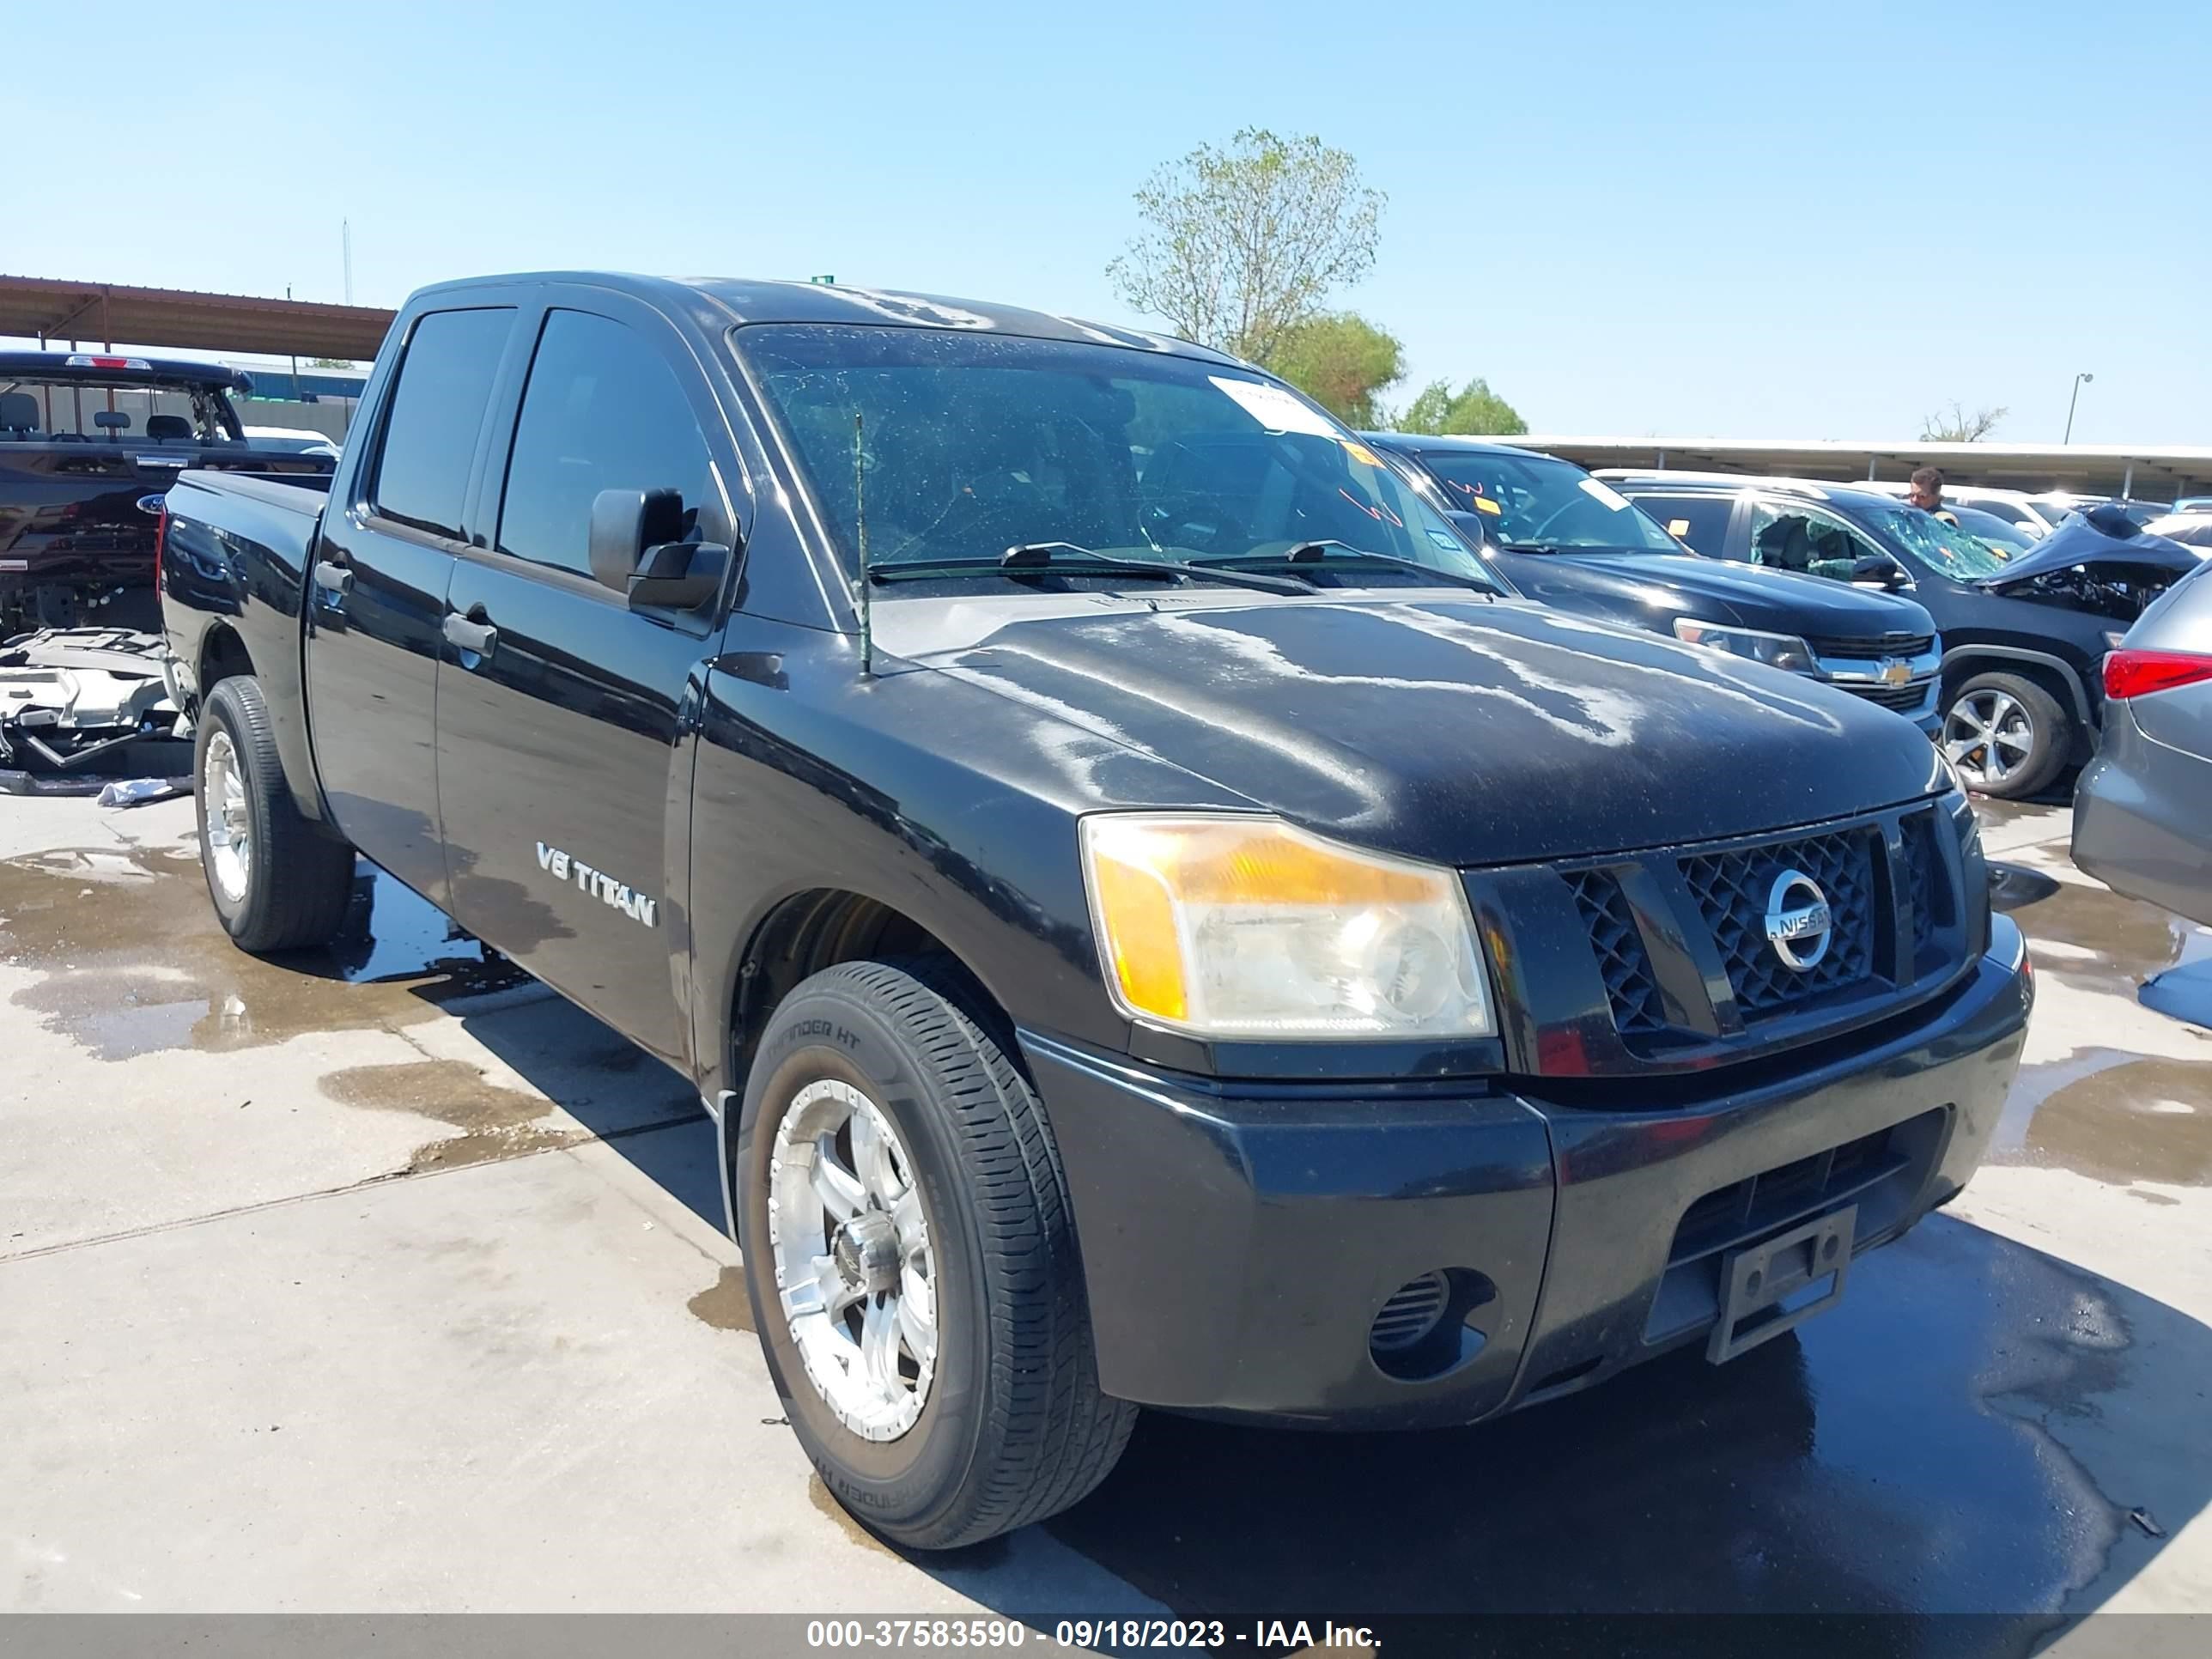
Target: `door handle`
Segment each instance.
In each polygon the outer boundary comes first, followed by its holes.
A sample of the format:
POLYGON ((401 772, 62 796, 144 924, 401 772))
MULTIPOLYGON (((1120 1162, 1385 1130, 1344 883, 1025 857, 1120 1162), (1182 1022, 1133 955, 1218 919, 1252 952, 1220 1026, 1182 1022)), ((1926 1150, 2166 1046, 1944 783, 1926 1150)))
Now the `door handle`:
POLYGON ((313 565, 313 574, 315 585, 333 602, 342 599, 349 594, 353 585, 353 574, 349 568, 326 561, 319 561, 313 565))
POLYGON ((448 612, 443 621, 443 630, 446 639, 460 651, 486 657, 495 649, 497 638, 497 629, 487 623, 475 621, 457 613, 448 612))

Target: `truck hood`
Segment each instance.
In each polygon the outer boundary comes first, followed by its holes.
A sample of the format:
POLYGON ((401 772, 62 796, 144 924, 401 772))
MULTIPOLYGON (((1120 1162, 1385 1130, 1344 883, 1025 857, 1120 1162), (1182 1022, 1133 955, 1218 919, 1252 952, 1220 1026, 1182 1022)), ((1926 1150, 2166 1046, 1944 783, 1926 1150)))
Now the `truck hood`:
POLYGON ((905 599, 876 605, 876 639, 885 652, 997 692, 1030 719, 1069 724, 1173 766, 1317 832, 1404 855, 1461 866, 1547 860, 1749 833, 1858 812, 1939 788, 1941 770, 1926 740, 1899 717, 1827 686, 1744 661, 1520 602, 1382 594, 1268 599, 1196 592, 1170 596, 1070 595, 986 600, 905 599))
POLYGON ((1807 574, 1749 566, 1694 555, 1643 554, 1581 554, 1565 552, 1529 556, 1570 582, 1598 584, 1625 597, 1644 597, 1656 586, 1678 596, 1681 613, 1769 630, 1836 639, 1879 638, 1890 634, 1928 635, 1935 631, 1927 613, 1913 600, 1807 574), (1700 607, 1698 600, 1716 601, 1733 615, 1714 615, 1711 604, 1700 607))

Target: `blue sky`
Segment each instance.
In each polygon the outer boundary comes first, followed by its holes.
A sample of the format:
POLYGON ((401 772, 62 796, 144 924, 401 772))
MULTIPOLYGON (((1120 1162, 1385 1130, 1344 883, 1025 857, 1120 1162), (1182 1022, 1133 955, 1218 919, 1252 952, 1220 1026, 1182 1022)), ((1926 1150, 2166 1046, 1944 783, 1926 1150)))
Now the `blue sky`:
POLYGON ((1128 321, 1103 270, 1136 228, 1129 196, 1152 167, 1249 123, 1348 149, 1389 198, 1375 273, 1341 300, 1400 334, 1418 382, 1481 373, 1541 432, 1908 438, 1943 404, 2008 405, 2000 439, 2056 441, 2075 370, 2093 371, 2074 432, 2077 441, 2212 443, 2212 210, 2207 210, 2212 8, 2179 3, 1829 5, 1389 4, 911 4, 343 7, 288 3, 154 10, 107 3, 9 8, 10 129, 30 140, 0 167, 0 271, 339 299, 341 219, 352 224, 356 298, 390 305, 421 283, 484 270, 599 265, 682 274, 805 276, 980 296, 1128 321))

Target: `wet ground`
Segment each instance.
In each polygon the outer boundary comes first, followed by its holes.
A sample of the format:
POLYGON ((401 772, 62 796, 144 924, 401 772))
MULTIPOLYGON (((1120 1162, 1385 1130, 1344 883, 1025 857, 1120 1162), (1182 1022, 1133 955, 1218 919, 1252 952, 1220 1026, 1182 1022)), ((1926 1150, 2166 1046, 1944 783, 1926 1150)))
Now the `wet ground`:
POLYGON ((0 1439, 0 1607, 998 1610, 1042 1620, 1168 1608, 1231 1618, 1364 1612, 1781 1610, 1887 1613, 1896 1650, 2023 1652, 2083 1611, 2211 1608, 2212 1038, 2190 995, 2212 970, 2212 934, 2088 884, 2065 862, 2063 811, 2000 808, 1984 820, 2003 905, 2032 938, 2042 1000, 1991 1163, 1954 1208, 1858 1267, 1839 1308, 1724 1368, 1681 1356, 1503 1423, 1424 1437, 1296 1436, 1147 1415, 1108 1485, 1069 1515, 965 1555, 921 1561, 884 1548, 830 1502, 798 1452, 761 1362, 736 1255, 720 1234, 709 1128, 682 1080, 452 931, 428 907, 367 870, 338 948, 273 965, 232 951, 209 915, 180 803, 121 814, 45 800, 0 807, 0 1395, 40 1431, 0 1439))

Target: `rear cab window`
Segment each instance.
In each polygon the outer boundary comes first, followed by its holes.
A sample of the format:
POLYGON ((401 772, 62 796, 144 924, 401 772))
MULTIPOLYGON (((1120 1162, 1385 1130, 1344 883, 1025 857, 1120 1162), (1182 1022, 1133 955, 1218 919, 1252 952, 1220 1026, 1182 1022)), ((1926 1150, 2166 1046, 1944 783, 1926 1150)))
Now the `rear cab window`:
POLYGON ((481 428, 514 315, 512 307, 428 312, 418 320, 410 337, 386 411, 369 500, 377 514, 416 529, 451 539, 460 539, 466 494, 481 428))

